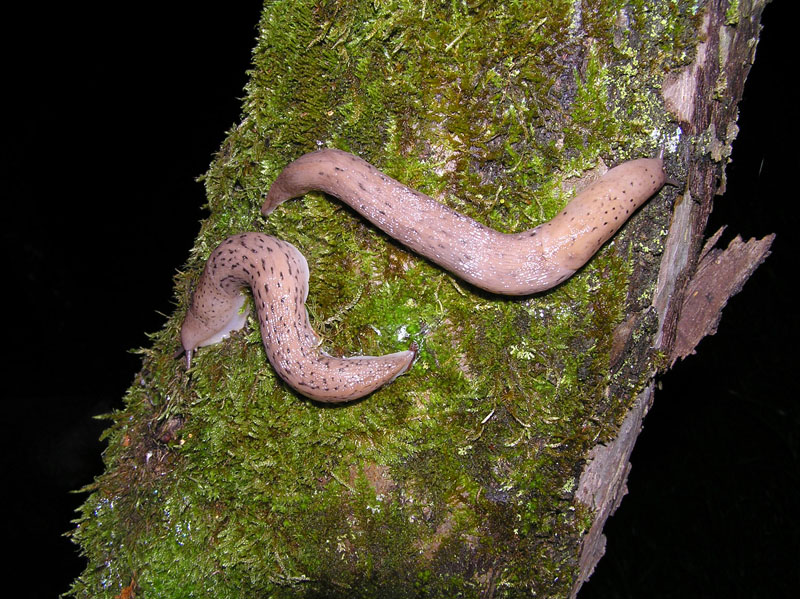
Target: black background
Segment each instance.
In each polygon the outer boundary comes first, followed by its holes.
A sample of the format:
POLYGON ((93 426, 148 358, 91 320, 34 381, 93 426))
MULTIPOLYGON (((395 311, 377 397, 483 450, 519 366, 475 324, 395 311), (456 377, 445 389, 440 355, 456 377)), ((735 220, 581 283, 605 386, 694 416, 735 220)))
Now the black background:
MULTIPOLYGON (((105 424, 91 417, 117 408, 141 361, 130 349, 149 345, 145 333, 158 330, 172 310, 172 276, 186 259, 203 215, 204 189, 194 179, 205 171, 227 130, 237 122, 261 3, 252 0, 218 7, 187 3, 138 2, 109 8, 70 4, 21 6, 18 15, 4 19, 5 125, 3 151, 2 261, 5 304, 1 451, 5 509, 11 558, 5 558, 7 580, 24 584, 18 596, 51 598, 66 590, 85 564, 65 535, 84 496, 72 493, 102 471, 100 434, 105 424)), ((608 552, 580 597, 789 597, 798 589, 800 564, 800 405, 792 387, 798 324, 794 285, 798 196, 789 183, 800 170, 797 119, 800 95, 792 86, 797 74, 796 21, 786 0, 777 0, 764 11, 764 30, 743 100, 726 196, 717 199, 709 233, 728 223, 727 239, 738 233, 746 239, 778 232, 772 255, 727 307, 718 334, 701 342, 697 353, 666 374, 633 456, 629 494, 607 526, 608 552)))

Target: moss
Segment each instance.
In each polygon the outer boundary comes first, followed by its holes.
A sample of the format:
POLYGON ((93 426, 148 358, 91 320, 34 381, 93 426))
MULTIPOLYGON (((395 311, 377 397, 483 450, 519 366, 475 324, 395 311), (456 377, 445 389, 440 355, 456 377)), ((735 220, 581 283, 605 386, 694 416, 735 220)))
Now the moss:
POLYGON ((740 15, 740 11, 739 0, 732 0, 726 11, 725 15, 725 19, 726 25, 733 26, 738 24, 740 15))
MULTIPOLYGON (((280 207, 265 223, 258 214, 264 192, 285 163, 322 143, 356 152, 395 177, 502 231, 520 231, 549 219, 567 202, 576 177, 598 164, 651 153, 672 132, 662 113, 657 86, 665 68, 682 62, 693 15, 683 2, 531 2, 387 2, 265 2, 241 124, 234 128, 204 178, 211 212, 185 270, 176 277, 176 313, 143 354, 143 370, 107 432, 106 471, 91 487, 74 535, 91 564, 71 590, 75 597, 114 597, 133 580, 140 596, 407 597, 477 596, 490 585, 502 596, 566 596, 574 575, 580 538, 589 518, 572 498, 583 457, 596 442, 610 436, 652 368, 609 367, 613 332, 625 314, 636 255, 625 231, 574 277, 550 293, 519 299, 490 296, 467 285, 406 250, 331 199, 315 193, 280 207), (410 373, 364 400, 342 406, 319 405, 295 395, 270 369, 255 326, 199 353, 188 376, 172 357, 189 294, 208 254, 227 234, 263 229, 298 246, 312 265, 308 309, 326 348, 334 354, 381 354, 419 343, 420 357, 410 373)), ((656 229, 662 213, 648 206, 656 229)), ((655 360, 645 346, 636 360, 655 360)), ((640 275, 652 286, 655 272, 640 275)))

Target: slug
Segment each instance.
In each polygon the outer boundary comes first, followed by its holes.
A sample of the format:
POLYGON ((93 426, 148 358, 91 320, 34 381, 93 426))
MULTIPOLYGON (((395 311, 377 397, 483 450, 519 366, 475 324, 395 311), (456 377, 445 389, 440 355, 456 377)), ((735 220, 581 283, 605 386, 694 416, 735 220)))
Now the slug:
POLYGON ((266 217, 282 202, 316 189, 339 198, 393 238, 471 284, 492 293, 506 295, 528 295, 554 287, 572 275, 590 259, 604 243, 610 239, 635 210, 666 183, 662 159, 639 159, 626 162, 612 169, 569 202, 565 208, 551 220, 527 231, 511 234, 504 234, 482 224, 389 177, 367 162, 352 154, 337 149, 323 149, 302 156, 286 166, 271 186, 260 211, 266 217))
POLYGON ((251 286, 262 338, 268 358, 280 377, 299 393, 320 402, 344 402, 362 397, 390 382, 409 369, 416 355, 416 344, 409 350, 377 357, 363 356, 344 358, 332 357, 320 350, 318 337, 310 325, 305 305, 308 293, 309 268, 305 257, 291 244, 262 233, 245 233, 227 238, 211 253, 193 296, 181 330, 181 344, 186 355, 187 370, 191 365, 191 358, 197 348, 219 342, 231 332, 244 326, 248 313, 241 311, 245 301, 242 291, 245 286, 251 286))

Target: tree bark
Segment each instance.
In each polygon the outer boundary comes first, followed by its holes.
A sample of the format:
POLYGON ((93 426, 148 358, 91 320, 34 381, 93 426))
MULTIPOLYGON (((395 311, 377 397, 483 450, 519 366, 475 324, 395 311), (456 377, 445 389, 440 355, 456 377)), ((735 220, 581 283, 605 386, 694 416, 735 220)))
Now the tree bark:
POLYGON ((604 552, 603 525, 624 496, 630 454, 654 396, 653 378, 715 331, 723 306, 768 254, 771 237, 714 248, 718 235, 703 239, 714 196, 724 189, 724 169, 736 131, 737 107, 758 40, 762 1, 652 2, 644 9, 608 0, 539 3, 265 2, 242 119, 229 135, 205 178, 210 211, 185 270, 176 277, 177 310, 144 356, 142 370, 107 433, 106 471, 92 486, 74 535, 90 564, 72 588, 73 596, 472 597, 575 596, 604 552), (624 159, 663 153, 671 181, 573 278, 550 292, 526 298, 499 298, 470 287, 396 244, 330 198, 315 193, 282 206, 264 223, 257 210, 269 185, 287 162, 322 145, 356 152, 392 176, 491 226, 513 233, 550 219, 589 178, 624 159), (418 343, 421 356, 410 373, 362 401, 332 408, 303 399, 278 380, 265 358, 256 326, 199 353, 189 374, 173 357, 190 293, 212 248, 228 234, 263 230, 301 248, 311 267, 309 311, 326 350, 340 355, 388 353, 418 343))
MULTIPOLYGON (((774 235, 744 243, 737 236, 724 251, 714 247, 723 230, 716 231, 706 242, 703 235, 715 196, 725 191, 724 165, 736 134, 737 109, 748 73, 754 59, 762 11, 767 2, 732 5, 726 2, 711 2, 705 5, 694 60, 690 65, 667 75, 663 88, 665 104, 670 113, 701 146, 703 154, 687 157, 687 186, 675 206, 653 305, 659 317, 658 331, 655 335, 656 346, 668 357, 668 366, 692 353, 702 338, 715 332, 724 306, 768 255, 774 235), (724 139, 719 140, 716 131, 725 131, 724 139)), ((598 515, 584 541, 581 556, 580 574, 573 590, 573 597, 593 570, 604 551, 605 540, 601 532, 607 518, 618 506, 626 491, 625 483, 630 467, 628 460, 654 395, 652 384, 638 399, 628 414, 614 442, 595 448, 582 475, 577 497, 595 510, 598 515)))

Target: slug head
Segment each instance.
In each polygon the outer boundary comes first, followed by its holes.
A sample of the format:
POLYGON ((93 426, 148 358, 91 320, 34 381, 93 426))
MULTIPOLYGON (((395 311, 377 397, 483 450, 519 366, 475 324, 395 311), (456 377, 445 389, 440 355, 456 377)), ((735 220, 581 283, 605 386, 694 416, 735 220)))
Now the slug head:
POLYGON ((190 366, 192 356, 197 348, 217 343, 228 337, 230 333, 243 327, 246 322, 249 310, 242 309, 245 301, 245 296, 241 294, 222 310, 216 312, 213 318, 200 318, 194 313, 193 306, 189 308, 181 328, 181 345, 186 356, 187 370, 190 366))

